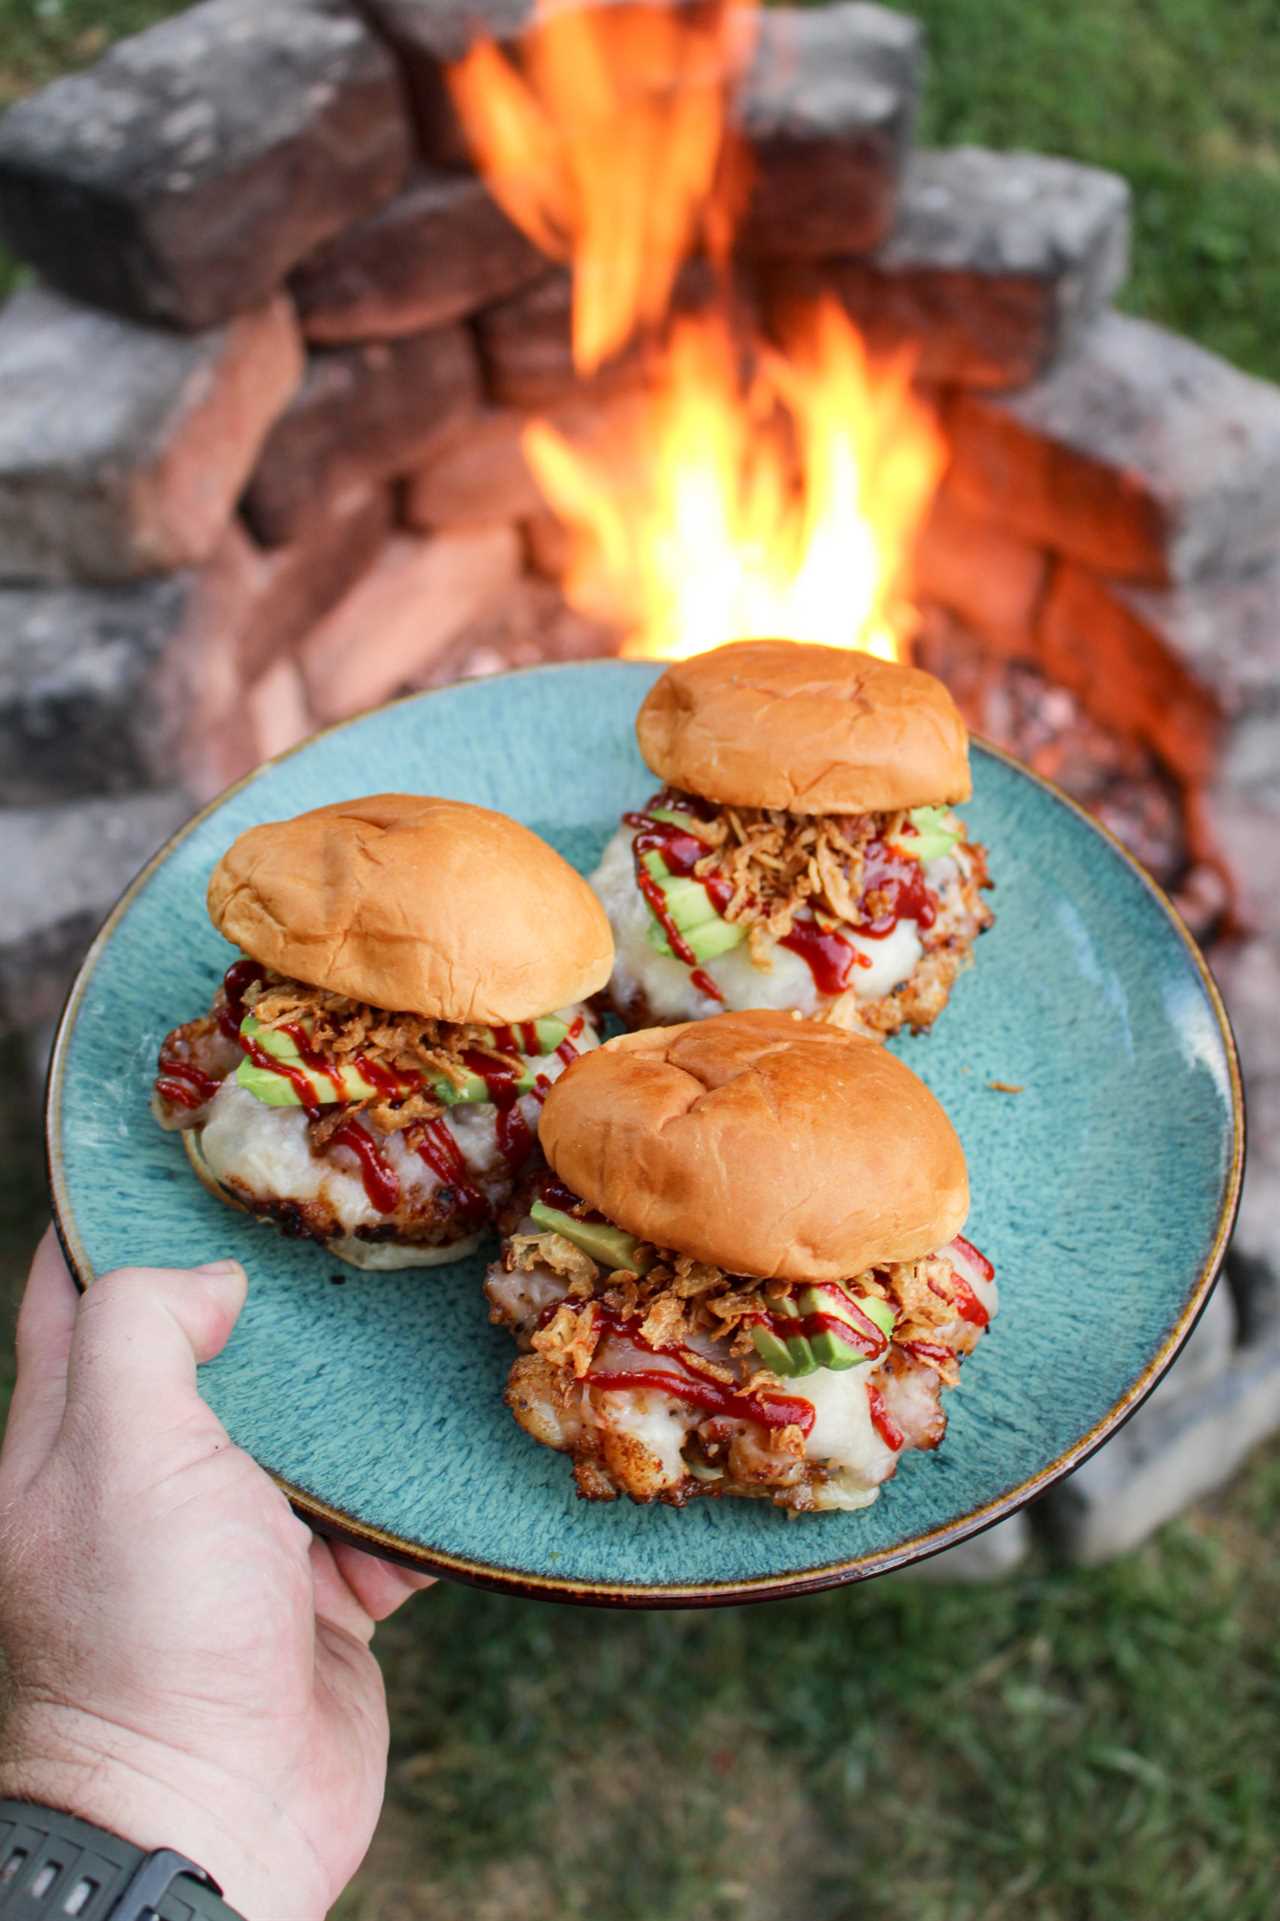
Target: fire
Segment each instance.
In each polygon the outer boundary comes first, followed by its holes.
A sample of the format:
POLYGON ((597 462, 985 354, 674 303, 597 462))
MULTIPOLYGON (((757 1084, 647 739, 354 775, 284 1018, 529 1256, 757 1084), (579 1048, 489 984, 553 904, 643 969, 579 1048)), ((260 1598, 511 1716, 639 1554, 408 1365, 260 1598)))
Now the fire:
POLYGON ((638 326, 656 326, 666 314, 680 264, 700 244, 715 258, 725 258, 746 180, 740 147, 728 134, 727 109, 731 89, 751 49, 753 8, 746 0, 720 0, 695 8, 633 0, 628 4, 582 9, 543 4, 520 43, 518 65, 483 40, 447 72, 451 94, 481 172, 504 212, 552 259, 571 259, 574 267, 573 347, 576 367, 589 374, 626 343, 638 326))
POLYGON ((680 319, 659 366, 642 444, 626 458, 581 454, 544 422, 529 425, 525 451, 547 500, 574 536, 564 590, 575 607, 623 624, 627 655, 681 658, 734 639, 781 636, 898 657, 902 638, 894 619, 894 595, 945 460, 941 435, 911 387, 909 357, 872 366, 857 332, 834 301, 824 298, 803 311, 781 350, 766 350, 745 377, 728 323, 718 314, 680 319))
MULTIPOLYGON (((581 451, 543 421, 528 426, 524 450, 547 501, 572 535, 565 591, 573 605, 620 626, 625 654, 681 658, 734 639, 785 636, 897 657, 906 643, 894 596, 946 458, 940 430, 912 387, 909 356, 874 363, 837 302, 824 296, 799 309, 779 342, 740 338, 725 300, 717 309, 668 321, 665 343, 651 350, 640 443, 581 451)), ((573 362, 589 375, 631 338, 667 319, 681 262, 700 249, 723 269, 750 175, 731 125, 732 94, 753 44, 753 0, 715 0, 698 8, 638 0, 583 9, 541 4, 514 62, 485 42, 449 72, 450 87, 485 180, 507 213, 550 257, 573 261, 573 362)))

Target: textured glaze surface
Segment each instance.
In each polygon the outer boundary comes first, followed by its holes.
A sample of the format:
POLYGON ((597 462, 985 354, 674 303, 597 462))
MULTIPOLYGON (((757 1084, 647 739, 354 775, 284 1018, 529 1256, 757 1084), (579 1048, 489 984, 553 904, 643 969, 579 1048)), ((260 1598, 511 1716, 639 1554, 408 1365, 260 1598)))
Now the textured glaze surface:
POLYGON ((911 1455, 870 1511, 789 1519, 762 1503, 699 1502, 682 1512, 578 1502, 565 1460, 527 1440, 500 1403, 512 1343, 487 1324, 479 1258, 419 1275, 344 1275, 317 1247, 292 1244, 215 1203, 192 1180, 178 1140, 157 1130, 146 1108, 157 1043, 171 1025, 202 1010, 232 953, 210 927, 202 904, 209 870, 234 835, 253 822, 390 785, 482 802, 514 813, 588 872, 622 809, 643 799, 654 784, 635 751, 631 718, 655 668, 605 663, 545 669, 430 694, 349 724, 264 770, 216 806, 148 874, 87 963, 56 1060, 50 1118, 61 1229, 84 1272, 132 1262, 191 1264, 235 1253, 251 1273, 249 1302, 227 1352, 203 1372, 202 1387, 236 1439, 294 1488, 412 1551, 482 1578, 625 1591, 616 1598, 816 1582, 869 1572, 994 1517, 1148 1385, 1187 1329, 1221 1248, 1236 1186, 1238 1106, 1231 1050, 1194 956, 1156 894, 1086 821, 1009 762, 976 747, 970 824, 991 849, 998 919, 933 1034, 895 1046, 946 1104, 968 1152, 974 1200, 967 1233, 997 1264, 1002 1312, 948 1400, 951 1427, 938 1455, 911 1455), (992 1090, 991 1080, 1023 1085, 1017 1096, 992 1090))

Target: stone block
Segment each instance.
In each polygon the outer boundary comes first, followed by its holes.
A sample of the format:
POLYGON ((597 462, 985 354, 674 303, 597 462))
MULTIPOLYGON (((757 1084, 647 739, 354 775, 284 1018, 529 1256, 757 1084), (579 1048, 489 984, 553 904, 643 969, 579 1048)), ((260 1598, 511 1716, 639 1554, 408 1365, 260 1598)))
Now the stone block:
POLYGON ((911 598, 933 600, 949 608, 1001 653, 1011 656, 1034 656, 1037 619, 1048 576, 1047 554, 973 511, 946 488, 936 498, 915 547, 908 590, 911 598))
MULTIPOLYGON (((1280 1427, 1280 1327, 1233 1350, 1224 1364, 1216 1364, 1189 1388, 1179 1386, 1180 1361, 1139 1412, 1085 1464, 1047 1496, 1040 1509, 1050 1536, 1065 1557, 1079 1565, 1099 1565, 1131 1550, 1187 1506, 1220 1488, 1238 1471, 1253 1448, 1280 1427)), ((1229 1313, 1229 1291, 1221 1284, 1192 1339, 1222 1340, 1208 1316, 1229 1313)))
POLYGON ((433 171, 420 174, 394 201, 343 232, 301 265, 290 283, 307 338, 324 344, 401 337, 459 319, 545 275, 546 259, 514 228, 477 177, 433 171))
POLYGON ((828 261, 823 271, 873 349, 887 350, 908 340, 918 353, 917 374, 927 380, 996 389, 1021 386, 1078 343, 1083 332, 1126 277, 1129 246, 1129 188, 1118 175, 1052 156, 969 148, 918 153, 907 165, 892 232, 872 258, 828 261))
POLYGON ((848 0, 843 4, 811 9, 783 8, 761 13, 755 54, 735 106, 735 117, 754 158, 754 179, 741 237, 745 249, 763 258, 813 258, 871 250, 883 240, 891 227, 899 179, 909 146, 923 64, 923 31, 915 21, 879 6, 848 0))
POLYGON ((208 791, 212 777, 202 773, 208 734, 230 712, 240 688, 236 638, 245 607, 246 579, 234 555, 226 553, 210 568, 113 588, 0 588, 0 802, 25 804, 179 784, 193 791, 208 791))
POLYGON ((140 328, 35 287, 19 291, 0 316, 0 578, 125 580, 197 563, 207 558, 221 537, 268 431, 298 385, 304 362, 290 306, 282 298, 198 336, 140 328))
POLYGON ((1158 589, 1121 582, 1105 583, 1107 595, 1120 611, 1117 616, 1150 632, 1214 693, 1220 708, 1234 720, 1280 706, 1280 549, 1253 566, 1235 572, 1213 574, 1174 588, 1158 589))
POLYGON ((1245 1088, 1249 1140, 1242 1197, 1227 1267, 1236 1293, 1244 1334, 1251 1342, 1270 1334, 1280 1337, 1280 1023, 1275 1016, 1280 1003, 1280 937, 1272 936, 1216 946, 1212 964, 1236 1036, 1245 1088))
POLYGON ((435 687, 544 664, 617 657, 618 636, 615 630, 570 607, 555 587, 524 575, 455 634, 413 679, 413 687, 435 687))
POLYGON ((522 451, 522 437, 530 417, 514 409, 492 408, 445 431, 429 451, 422 467, 409 481, 404 492, 404 518, 410 526, 422 530, 520 520, 538 512, 543 498, 522 451))
POLYGON ((12 108, 0 124, 0 232, 13 250, 71 295, 132 317, 203 330, 263 301, 309 251, 395 193, 407 170, 411 141, 393 59, 345 0, 206 0, 113 47, 92 69, 60 79, 12 108))
POLYGON ((88 943, 120 894, 163 841, 191 815, 191 800, 180 790, 163 791, 37 807, 0 808, 0 869, 5 875, 5 913, 0 929, 0 1030, 30 1030, 57 1014, 88 943))
POLYGON ((255 533, 267 546, 283 545, 298 537, 338 494, 411 472, 443 427, 468 415, 478 403, 478 377, 474 351, 465 328, 453 325, 392 341, 319 351, 310 358, 301 387, 270 434, 245 496, 245 513, 255 533))
POLYGON ((489 38, 508 49, 534 16, 535 0, 359 0, 362 10, 395 49, 400 58, 414 112, 421 151, 435 164, 454 169, 469 165, 468 147, 445 83, 444 67, 460 59, 478 39, 489 38))
POLYGON ((1012 530, 1105 574, 1161 586, 1239 569, 1274 554, 1280 542, 1280 389, 1242 373, 1213 354, 1152 324, 1111 312, 1095 322, 1077 351, 1023 391, 1008 395, 959 394, 949 412, 953 487, 977 510, 1006 521, 1012 530))
POLYGON ((1078 694, 1087 709, 1101 723, 1146 739, 1176 773, 1189 780, 1202 781, 1211 773, 1222 735, 1221 710, 1215 685, 1180 658, 1170 644, 1170 637, 1117 596, 1114 584, 1066 561, 1055 567, 1039 626, 1039 659, 1050 676, 1078 694))
POLYGON ((236 635, 237 672, 242 683, 254 681, 278 658, 289 653, 371 566, 392 528, 392 493, 387 486, 357 488, 322 502, 316 515, 291 544, 263 551, 237 521, 228 532, 226 544, 237 549, 235 564, 242 570, 246 592, 236 635))
POLYGON ((314 631, 302 650, 301 665, 310 703, 320 722, 336 720, 374 706, 427 676, 431 662, 466 625, 477 618, 513 583, 520 564, 520 542, 513 527, 460 530, 425 539, 406 534, 391 539, 374 568, 314 631))

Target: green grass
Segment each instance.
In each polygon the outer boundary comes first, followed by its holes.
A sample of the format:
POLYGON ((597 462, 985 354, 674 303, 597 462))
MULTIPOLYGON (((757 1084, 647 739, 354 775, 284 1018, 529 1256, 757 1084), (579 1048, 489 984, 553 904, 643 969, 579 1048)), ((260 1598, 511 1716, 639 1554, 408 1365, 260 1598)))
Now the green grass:
MULTIPOLYGON (((366 1869, 339 1909, 344 1921, 786 1921, 1269 1921, 1277 1912, 1278 1777, 1280 1449, 1272 1448, 1229 1495, 1172 1526, 1139 1555, 1100 1573, 1066 1574, 1044 1566, 988 1589, 937 1589, 898 1579, 794 1604, 702 1615, 636 1617, 584 1614, 441 1588, 379 1637, 393 1708, 394 1748, 387 1812, 366 1869)), ((1135 270, 1125 303, 1272 377, 1280 377, 1280 180, 1276 0, 917 0, 933 47, 923 137, 1065 153, 1124 172, 1136 190, 1135 270)), ((0 102, 97 53, 110 37, 174 10, 158 0, 0 0, 0 102)), ((7 1249, 30 1241, 36 1168, 30 1164, 7 1204, 7 1249)))

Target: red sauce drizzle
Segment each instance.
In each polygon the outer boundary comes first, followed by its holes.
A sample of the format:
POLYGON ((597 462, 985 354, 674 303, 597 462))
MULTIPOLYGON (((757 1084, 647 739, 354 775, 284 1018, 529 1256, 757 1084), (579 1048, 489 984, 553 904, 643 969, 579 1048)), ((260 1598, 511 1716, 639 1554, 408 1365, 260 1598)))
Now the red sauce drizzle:
POLYGON ((396 1174, 367 1131, 352 1119, 332 1136, 332 1144, 347 1147, 358 1156, 366 1195, 371 1205, 384 1214, 394 1212, 400 1197, 400 1184, 396 1174))
POLYGON ((578 1015, 569 1027, 565 1037, 554 1050, 556 1054, 566 1066, 578 1057, 579 1050, 575 1043, 582 1034, 585 1024, 583 1016, 578 1015))
POLYGON ((900 1343, 902 1350, 927 1363, 941 1367, 950 1364, 955 1358, 953 1351, 944 1345, 924 1340, 913 1340, 900 1343))
POLYGON ((781 937, 779 944, 798 954, 808 966, 819 993, 834 996, 847 990, 853 968, 860 966, 868 969, 873 963, 869 957, 838 933, 822 929, 815 920, 797 918, 789 933, 781 937))
POLYGON ((257 962, 243 957, 228 968, 222 983, 225 1002, 218 1015, 219 1028, 228 1038, 238 1039, 240 1027, 246 1015, 245 997, 250 987, 265 979, 264 969, 257 962))
POLYGON ((496 1134, 499 1149, 513 1171, 523 1164, 532 1146, 532 1131, 518 1107, 520 1071, 508 1063, 476 1049, 464 1050, 461 1056, 464 1065, 484 1082, 489 1099, 498 1110, 496 1134))
POLYGON ((465 1161, 457 1143, 441 1117, 422 1124, 416 1148, 419 1155, 444 1185, 455 1191, 459 1213, 464 1219, 480 1220, 488 1217, 488 1203, 470 1181, 465 1161))
MULTIPOLYGON (((716 873, 694 877, 694 867, 709 851, 704 843, 672 822, 657 820, 645 812, 623 814, 623 824, 639 828, 633 843, 636 883, 674 953, 688 968, 697 970, 697 959, 670 914, 662 888, 643 862, 648 852, 659 852, 670 875, 697 878, 702 884, 714 909, 722 916, 734 893, 731 884, 716 873)), ((712 984, 710 991, 718 1001, 723 998, 712 984)))
POLYGON ((952 1245, 958 1248, 960 1252, 977 1266, 984 1279, 988 1281, 994 1280, 995 1270, 989 1259, 973 1244, 958 1233, 953 1239, 952 1245))
MULTIPOLYGON (((539 1189, 539 1198, 548 1206, 567 1213, 584 1207, 581 1198, 575 1193, 552 1172, 548 1170, 539 1189)), ((593 1208, 579 1214, 579 1218, 602 1223, 606 1217, 593 1208)))
POLYGON ((532 1129, 517 1105, 498 1111, 496 1134, 498 1147, 513 1172, 521 1167, 532 1150, 534 1137, 532 1129))
POLYGON ((696 989, 723 1006, 724 997, 715 982, 705 970, 695 968, 690 975, 691 982, 696 989))
POLYGON ((161 1054, 158 1065, 159 1071, 155 1086, 161 1099, 190 1111, 199 1109, 218 1092, 221 1082, 207 1074, 192 1062, 161 1054))
POLYGON ((523 1021, 518 1023, 493 1028, 494 1046, 503 1051, 523 1053, 528 1056, 538 1056, 541 1050, 535 1021, 523 1021))
POLYGON ((903 1448, 905 1437, 889 1414, 881 1391, 869 1383, 867 1393, 872 1423, 885 1445, 895 1452, 903 1448))
POLYGON ((676 1372, 659 1367, 634 1371, 590 1370, 585 1377, 589 1386, 606 1391, 622 1391, 647 1388, 662 1392, 717 1416, 748 1421, 770 1429, 796 1424, 807 1435, 812 1428, 816 1413, 811 1403, 797 1396, 773 1395, 743 1396, 695 1371, 686 1361, 680 1347, 654 1347, 640 1338, 629 1326, 605 1310, 599 1315, 606 1330, 620 1335, 637 1348, 657 1359, 674 1363, 676 1372))
POLYGON ((309 1119, 314 1120, 320 1117, 321 1105, 316 1101, 314 1087, 308 1075, 302 1068, 267 1054, 255 1039, 245 1034, 238 1034, 240 1045, 252 1063, 261 1069, 275 1073, 289 1081, 309 1119))
POLYGON ((819 1312, 804 1316, 794 1316, 762 1314, 754 1317, 754 1324, 764 1325, 781 1341, 801 1335, 809 1338, 824 1333, 833 1335, 855 1349, 869 1360, 880 1358, 887 1350, 889 1341, 873 1320, 855 1303, 850 1302, 858 1320, 852 1324, 839 1315, 819 1312))
POLYGON ((348 1097, 341 1069, 315 1053, 310 1044, 310 1037, 300 1023, 283 1023, 278 1030, 287 1036, 294 1043, 303 1066, 313 1074, 328 1080, 338 1102, 346 1103, 348 1097))
POLYGON ((414 1071, 393 1069, 385 1065, 371 1060, 362 1053, 354 1056, 354 1066, 363 1079, 381 1093, 394 1100, 401 1100, 421 1087, 423 1077, 414 1071))
POLYGON ((913 919, 922 931, 932 927, 936 919, 937 897, 927 886, 922 862, 877 838, 869 842, 864 849, 863 892, 882 891, 888 896, 888 909, 879 917, 859 925, 858 933, 867 938, 882 939, 891 934, 900 919, 913 919))

